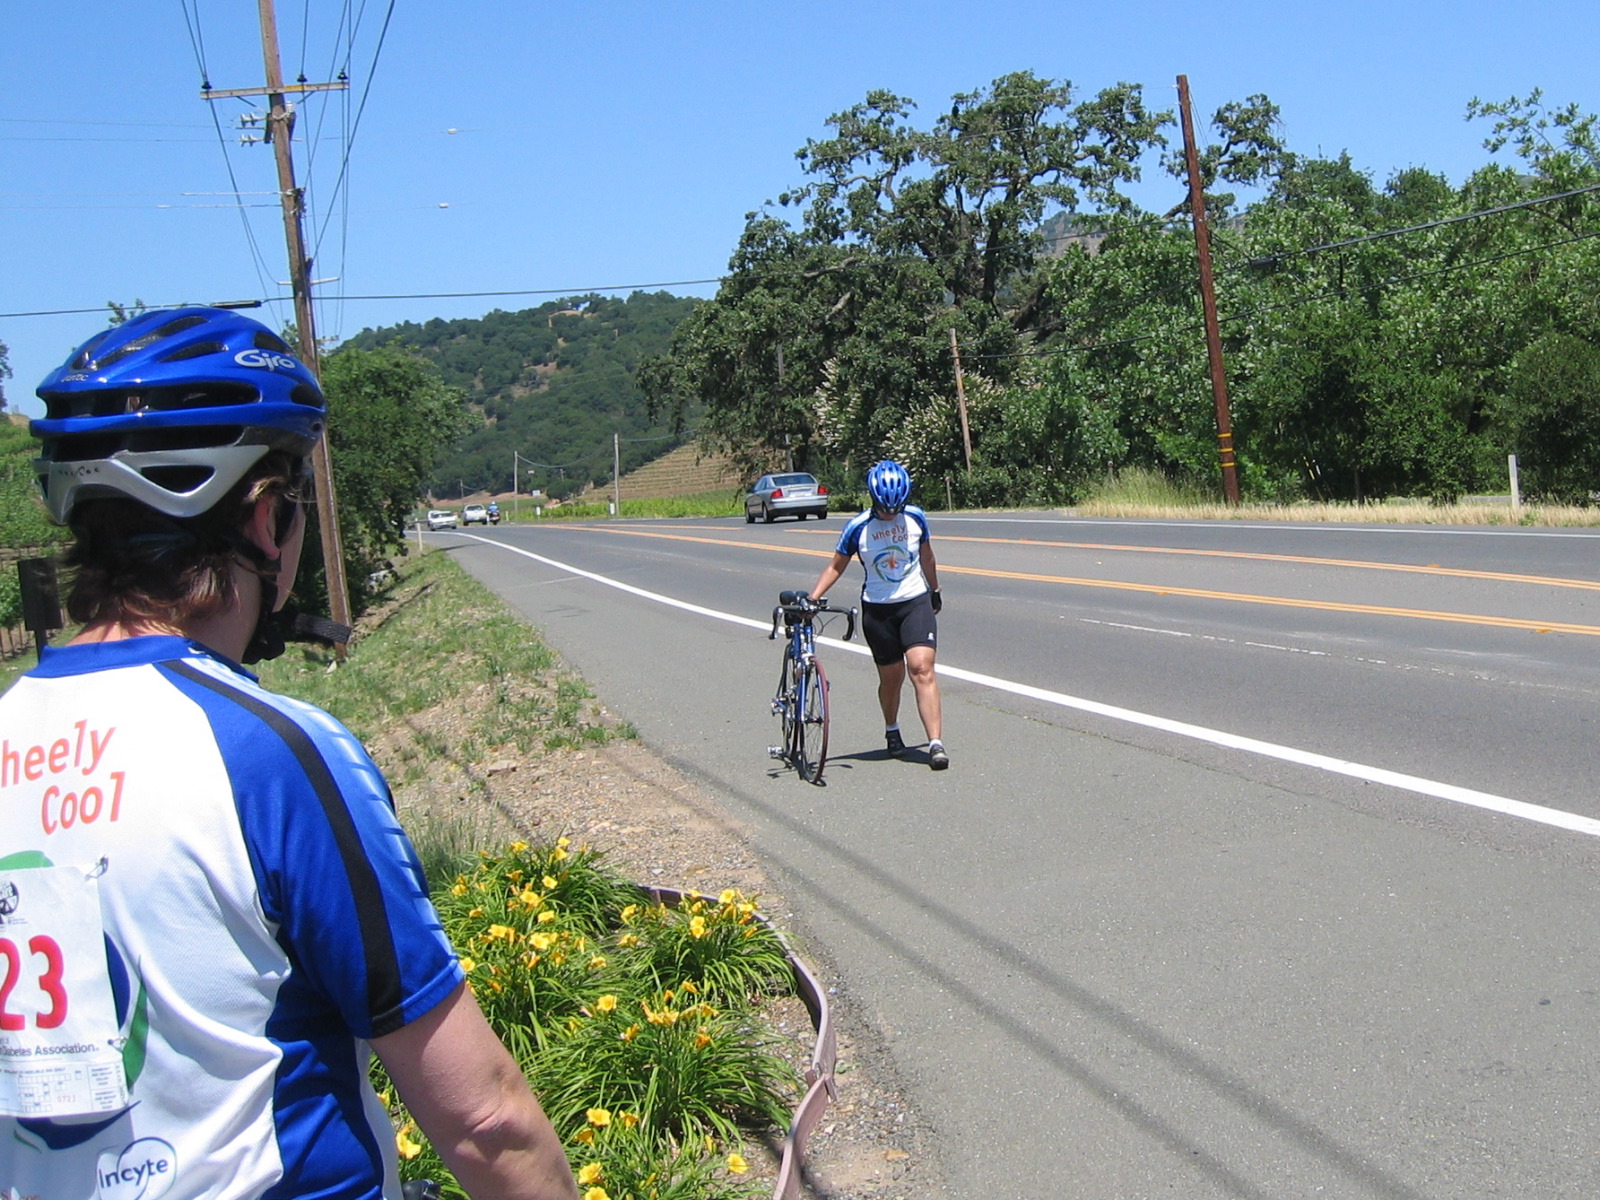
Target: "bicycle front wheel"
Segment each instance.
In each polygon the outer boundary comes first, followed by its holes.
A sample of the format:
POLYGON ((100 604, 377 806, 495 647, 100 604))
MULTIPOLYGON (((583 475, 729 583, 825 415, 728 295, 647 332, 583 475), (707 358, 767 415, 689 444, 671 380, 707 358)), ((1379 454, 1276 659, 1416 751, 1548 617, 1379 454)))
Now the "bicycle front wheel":
POLYGON ((798 663, 786 648, 776 692, 772 704, 773 711, 779 720, 781 733, 776 753, 786 761, 792 761, 795 755, 798 738, 799 691, 801 672, 798 663))
POLYGON ((806 664, 801 678, 800 697, 801 712, 795 756, 797 770, 802 778, 813 783, 820 783, 828 749, 829 724, 828 681, 820 663, 814 660, 806 664))

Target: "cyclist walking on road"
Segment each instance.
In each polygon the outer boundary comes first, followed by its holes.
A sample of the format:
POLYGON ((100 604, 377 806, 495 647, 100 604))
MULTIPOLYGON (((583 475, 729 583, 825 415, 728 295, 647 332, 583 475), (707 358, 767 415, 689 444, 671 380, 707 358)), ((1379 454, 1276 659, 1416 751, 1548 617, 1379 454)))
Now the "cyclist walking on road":
POLYGON ((907 749, 897 722, 905 676, 911 676, 918 712, 928 738, 928 761, 935 771, 947 768, 950 760, 942 741, 941 705, 935 669, 937 613, 942 609, 935 558, 923 509, 908 503, 913 481, 905 468, 891 459, 870 467, 866 480, 872 506, 847 523, 832 557, 810 594, 818 600, 842 577, 852 557, 859 557, 866 573, 862 597, 862 627, 879 673, 878 697, 885 723, 887 752, 901 757, 907 749))
POLYGON ((0 697, 0 910, 14 975, 0 1032, 0 1191, 7 1196, 397 1200, 396 1134, 367 1077, 374 1051, 412 1113, 471 1196, 527 1200, 576 1200, 577 1188, 559 1140, 517 1066, 483 1018, 430 903, 418 859, 396 819, 387 783, 354 737, 324 711, 266 691, 243 666, 284 650, 279 621, 300 560, 310 489, 308 457, 324 430, 326 407, 317 379, 268 328, 233 311, 196 307, 145 313, 88 340, 38 388, 47 412, 30 427, 44 445, 37 466, 52 519, 71 526, 69 616, 83 628, 0 697))

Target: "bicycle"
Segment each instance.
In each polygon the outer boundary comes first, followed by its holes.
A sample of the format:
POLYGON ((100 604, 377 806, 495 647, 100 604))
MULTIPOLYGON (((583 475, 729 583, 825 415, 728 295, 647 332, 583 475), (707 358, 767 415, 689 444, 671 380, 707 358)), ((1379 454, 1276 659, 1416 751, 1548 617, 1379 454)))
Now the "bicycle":
POLYGON ((858 612, 853 608, 831 613, 826 597, 814 602, 806 592, 786 590, 780 593, 778 606, 774 609, 769 640, 776 640, 781 619, 787 637, 778 685, 771 707, 780 720, 782 744, 769 747, 769 755, 794 766, 801 779, 820 786, 826 760, 829 729, 827 677, 815 653, 815 633, 818 617, 843 615, 848 619, 844 641, 853 639, 858 612))

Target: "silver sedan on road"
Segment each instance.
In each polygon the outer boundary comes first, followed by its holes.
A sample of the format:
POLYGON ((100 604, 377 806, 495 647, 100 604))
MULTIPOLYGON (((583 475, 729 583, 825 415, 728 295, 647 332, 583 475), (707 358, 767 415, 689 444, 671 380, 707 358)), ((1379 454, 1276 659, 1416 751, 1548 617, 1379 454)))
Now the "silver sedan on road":
POLYGON ((803 521, 808 514, 824 520, 827 516, 829 489, 810 474, 792 472, 761 476, 744 497, 745 522, 753 523, 759 515, 768 524, 779 516, 792 515, 803 521))

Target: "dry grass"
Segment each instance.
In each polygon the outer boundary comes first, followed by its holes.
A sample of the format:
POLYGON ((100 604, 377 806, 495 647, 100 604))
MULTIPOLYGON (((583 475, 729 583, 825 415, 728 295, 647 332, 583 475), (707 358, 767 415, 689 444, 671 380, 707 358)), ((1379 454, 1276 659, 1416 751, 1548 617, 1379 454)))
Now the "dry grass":
POLYGON ((1257 521, 1510 526, 1600 526, 1600 509, 1571 506, 1524 505, 1513 508, 1509 503, 1488 501, 1441 504, 1411 500, 1358 504, 1297 503, 1288 505, 1246 504, 1235 507, 1215 502, 1165 504, 1111 498, 1090 500, 1067 511, 1080 516, 1138 518, 1257 521))
POLYGON ((1113 473, 1092 488, 1084 501, 1068 510, 1072 515, 1123 518, 1391 524, 1572 527, 1600 525, 1600 508, 1556 505, 1511 505, 1508 496, 1472 498, 1459 503, 1443 504, 1417 499, 1396 499, 1365 503, 1317 503, 1303 501, 1283 504, 1253 503, 1233 507, 1221 502, 1213 490, 1192 483, 1174 482, 1158 472, 1138 467, 1113 473))

